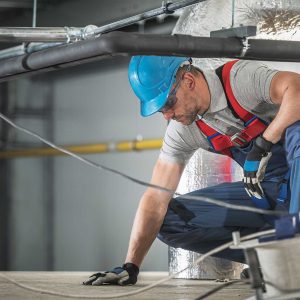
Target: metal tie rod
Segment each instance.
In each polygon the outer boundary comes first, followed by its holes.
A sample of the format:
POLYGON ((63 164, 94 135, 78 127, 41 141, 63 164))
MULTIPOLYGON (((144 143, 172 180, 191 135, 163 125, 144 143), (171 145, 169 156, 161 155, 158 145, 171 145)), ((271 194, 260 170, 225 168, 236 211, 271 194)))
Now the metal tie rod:
POLYGON ((115 30, 126 26, 131 25, 144 20, 153 18, 160 15, 165 14, 171 14, 177 10, 197 3, 207 1, 205 0, 184 0, 174 3, 166 1, 163 1, 162 6, 159 8, 148 11, 119 21, 114 22, 110 24, 99 27, 95 30, 95 34, 97 35, 115 30))

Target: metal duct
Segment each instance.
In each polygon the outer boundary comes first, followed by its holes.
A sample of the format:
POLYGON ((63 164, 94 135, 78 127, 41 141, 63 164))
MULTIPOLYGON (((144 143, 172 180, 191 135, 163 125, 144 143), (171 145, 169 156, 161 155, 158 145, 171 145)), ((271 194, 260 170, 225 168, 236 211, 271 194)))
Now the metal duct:
POLYGON ((73 44, 58 46, 41 51, 16 57, 1 60, 0 69, 0 82, 5 81, 14 76, 37 71, 42 72, 61 68, 118 55, 134 55, 138 54, 151 55, 171 55, 199 57, 205 58, 218 57, 249 59, 277 61, 300 61, 300 42, 296 41, 258 40, 248 39, 249 49, 242 57, 244 46, 240 39, 234 38, 220 38, 196 37, 185 35, 177 35, 173 36, 167 35, 139 34, 113 32, 92 40, 81 41, 73 44))
MULTIPOLYGON (((248 40, 250 48, 244 57, 259 60, 272 60, 278 54, 277 50, 282 51, 283 56, 287 58, 290 53, 288 49, 283 50, 276 42, 268 40, 254 40, 258 38, 295 40, 286 42, 280 41, 281 45, 292 43, 291 45, 299 45, 300 33, 300 1, 278 1, 274 0, 260 1, 249 0, 245 1, 211 0, 185 10, 179 19, 174 30, 173 34, 187 34, 195 36, 209 37, 211 31, 227 28, 241 24, 246 25, 255 25, 258 29, 258 34, 254 39, 248 40)), ((223 182, 240 180, 243 170, 236 164, 225 157, 212 154, 200 149, 194 155, 186 167, 177 192, 184 193, 223 182)), ((187 270, 178 277, 183 278, 199 278, 203 279, 222 278, 237 278, 244 265, 210 257, 200 264, 187 270)), ((190 265, 199 258, 200 254, 182 249, 169 248, 169 273, 173 274, 190 265)), ((214 58, 215 59, 195 58, 195 63, 203 68, 215 69, 227 60, 214 58)), ((229 41, 238 42, 233 39, 228 39, 223 45, 227 47, 229 41)), ((227 54, 222 57, 229 57, 227 54)))
MULTIPOLYGON (((213 154, 200 149, 193 155, 185 169, 177 190, 178 193, 185 194, 194 190, 218 184, 224 182, 229 182, 239 180, 241 173, 241 171, 237 164, 228 157, 213 154)), ((244 268, 243 264, 215 257, 208 257, 199 264, 188 269, 177 276, 178 278, 193 279, 218 279, 222 280, 227 279, 240 279, 240 274, 244 268)), ((176 248, 169 247, 168 257, 169 265, 169 271, 170 275, 174 274, 195 262, 201 255, 194 252, 176 248)))

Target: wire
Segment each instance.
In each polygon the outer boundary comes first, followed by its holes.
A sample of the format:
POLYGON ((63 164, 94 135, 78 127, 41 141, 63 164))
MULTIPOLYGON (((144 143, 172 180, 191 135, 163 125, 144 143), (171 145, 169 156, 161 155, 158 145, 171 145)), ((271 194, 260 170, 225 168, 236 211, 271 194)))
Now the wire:
POLYGON ((209 296, 228 286, 230 285, 237 284, 249 284, 250 282, 251 281, 240 280, 237 280, 233 281, 229 281, 222 284, 202 294, 194 300, 200 300, 204 299, 209 296))
MULTIPOLYGON (((230 247, 234 242, 228 242, 206 253, 201 256, 194 262, 192 264, 177 272, 176 273, 164 278, 149 285, 131 292, 115 294, 110 294, 98 296, 82 295, 76 295, 56 292, 37 288, 27 285, 20 283, 9 277, 5 275, 0 273, 0 277, 1 277, 21 288, 35 292, 40 293, 57 296, 65 297, 69 298, 86 299, 111 299, 131 296, 134 295, 139 294, 163 283, 177 276, 181 273, 194 266, 195 266, 209 256, 213 255, 230 247)), ((241 238, 241 241, 252 239, 257 237, 274 233, 276 229, 268 230, 248 235, 241 238)))
POLYGON ((36 133, 27 129, 22 126, 16 124, 10 119, 1 113, 0 112, 0 117, 6 122, 15 128, 36 138, 51 147, 72 157, 90 166, 95 168, 104 170, 116 174, 140 185, 149 187, 157 189, 168 193, 171 195, 179 196, 183 199, 193 199, 202 201, 233 209, 246 211, 253 212, 261 214, 277 216, 282 216, 288 214, 287 212, 266 210, 253 207, 226 203, 218 200, 202 196, 184 195, 177 193, 173 190, 165 188, 161 186, 142 181, 119 171, 94 162, 74 153, 51 142, 45 139, 36 133))

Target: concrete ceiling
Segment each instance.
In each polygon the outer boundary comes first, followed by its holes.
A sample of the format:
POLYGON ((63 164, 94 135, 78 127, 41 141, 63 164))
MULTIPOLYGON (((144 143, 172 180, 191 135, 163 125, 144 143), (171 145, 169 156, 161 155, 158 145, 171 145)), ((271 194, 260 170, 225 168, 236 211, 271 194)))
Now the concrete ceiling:
MULTIPOLYGON (((11 18, 17 17, 23 14, 32 14, 33 6, 33 0, 0 0, 0 25, 3 26, 5 22, 6 19, 11 18)), ((38 0, 38 4, 39 8, 44 7, 50 1, 48 0, 38 0)))

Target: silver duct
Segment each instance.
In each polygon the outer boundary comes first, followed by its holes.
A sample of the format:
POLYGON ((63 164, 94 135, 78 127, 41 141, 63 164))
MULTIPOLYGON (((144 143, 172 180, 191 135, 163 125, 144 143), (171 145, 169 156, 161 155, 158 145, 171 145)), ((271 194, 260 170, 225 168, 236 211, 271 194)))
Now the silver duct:
MULTIPOLYGON (((269 0, 265 1, 247 0, 248 1, 240 0, 233 1, 223 0, 211 0, 191 7, 184 10, 175 27, 173 33, 180 34, 187 34, 195 36, 210 36, 211 31, 243 25, 256 25, 258 28, 256 39, 267 39, 300 40, 300 1, 284 0, 269 0)), ((198 150, 192 158, 186 168, 178 188, 179 193, 185 193, 197 189, 217 184, 226 181, 235 181, 241 179, 242 171, 240 167, 234 162, 225 157, 218 155, 214 155, 202 150, 198 150)), ((240 271, 243 269, 243 265, 225 260, 210 257, 199 265, 190 269, 179 275, 180 278, 215 279, 229 278, 234 279, 239 278, 240 271)), ((173 274, 194 262, 201 255, 196 253, 181 249, 169 248, 169 273, 173 274)), ((225 59, 215 59, 197 58, 193 60, 203 68, 215 69, 226 61, 225 59)))
MULTIPOLYGON (((187 193, 197 189, 218 184, 224 182, 229 182, 239 180, 241 175, 241 171, 237 164, 229 158, 206 152, 202 150, 198 150, 193 156, 186 167, 182 177, 177 191, 180 193, 187 193)), ((208 257, 202 262, 196 266, 189 268, 178 276, 178 278, 207 279, 239 279, 244 266, 243 264, 233 262, 224 259, 212 257, 208 257)), ((201 255, 197 253, 177 248, 177 249, 170 247, 169 250, 169 273, 173 274, 186 267, 198 259, 201 255)))

